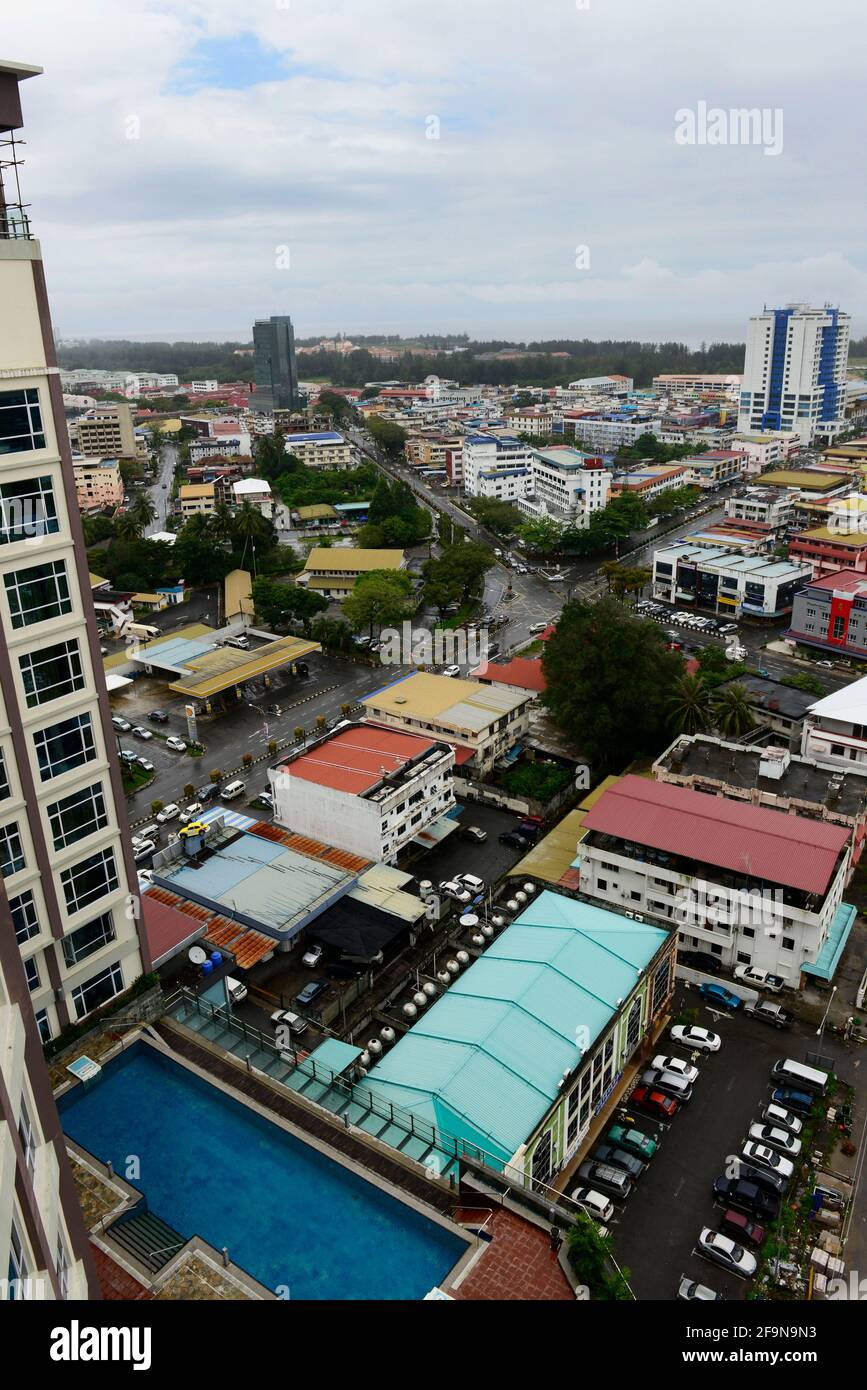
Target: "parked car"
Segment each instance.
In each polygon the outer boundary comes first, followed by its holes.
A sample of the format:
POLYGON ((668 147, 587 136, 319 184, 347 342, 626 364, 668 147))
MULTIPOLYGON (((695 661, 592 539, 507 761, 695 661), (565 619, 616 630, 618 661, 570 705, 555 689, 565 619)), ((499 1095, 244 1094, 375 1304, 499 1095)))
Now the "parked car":
POLYGON ((741 1005, 741 998, 721 984, 705 982, 700 985, 699 993, 703 1000, 713 1007, 734 1011, 741 1005))
POLYGON ((765 1000, 760 1000, 752 1002, 748 1002, 743 1006, 745 1015, 779 1028, 789 1028, 792 1024, 792 1016, 779 1005, 765 1000))
POLYGON ((591 1161, 621 1169, 625 1171, 633 1181, 637 1181, 642 1175, 644 1171, 644 1165, 639 1158, 613 1145, 604 1142, 596 1145, 589 1155, 591 1161))
POLYGON ((501 833, 498 838, 500 843, 524 852, 531 847, 529 839, 522 835, 514 831, 507 831, 501 833))
POLYGON ((744 1142, 742 1149, 742 1157, 749 1163, 769 1171, 787 1182, 791 1179, 794 1173, 794 1166, 791 1161, 766 1144, 757 1142, 751 1139, 744 1142))
POLYGON ((719 1265, 743 1277, 748 1278, 755 1274, 757 1266, 757 1258, 729 1237, 706 1227, 701 1232, 698 1243, 700 1252, 719 1265))
POLYGON ((699 1069, 695 1066, 688 1063, 679 1058, 672 1056, 658 1055, 653 1058, 651 1065, 663 1072, 668 1072, 676 1076, 682 1077, 689 1085, 693 1085, 699 1076, 699 1069))
POLYGON ((781 1087, 774 1090, 771 1096, 772 1102, 798 1114, 807 1116, 811 1113, 817 1098, 805 1092, 788 1087, 781 1087))
POLYGON ((217 786, 209 782, 197 788, 195 794, 196 799, 204 805, 206 805, 216 799, 218 792, 217 786))
POLYGON ((153 772, 155 769, 154 764, 148 759, 142 755, 138 755, 135 760, 136 764, 143 770, 147 772, 153 772))
POLYGON ((138 755, 132 750, 122 748, 119 751, 118 755, 121 762, 128 765, 136 764, 138 761, 138 755))
POLYGON ((720 1226, 721 1231, 741 1244, 759 1248, 764 1242, 766 1232, 764 1227, 743 1213, 730 1209, 725 1212, 721 1219, 720 1226))
POLYGON ((202 814, 204 808, 201 802, 193 801, 187 806, 183 808, 182 817, 183 821, 191 821, 202 814))
POLYGON ((795 1135, 801 1134, 803 1127, 802 1122, 799 1118, 784 1107, 770 1102, 762 1111, 761 1118, 768 1123, 786 1130, 795 1135))
POLYGON ((747 1159, 742 1155, 730 1155, 728 1159, 728 1167, 727 1171, 736 1172, 739 1178, 756 1185, 780 1199, 785 1195, 787 1188, 787 1183, 780 1175, 768 1168, 759 1166, 747 1159))
POLYGON ((750 1139, 770 1147, 789 1157, 796 1157, 801 1153, 802 1141, 791 1133, 788 1129, 765 1123, 754 1123, 750 1125, 749 1134, 750 1139))
POLYGON ((723 1296, 707 1286, 690 1279, 686 1275, 682 1275, 679 1284, 677 1298, 683 1300, 718 1301, 724 1301, 723 1296))
POLYGON ((712 974, 719 974, 722 968, 722 962, 715 956, 710 953, 698 951, 678 951, 677 956, 678 962, 684 966, 712 974))
POLYGON ((631 1177, 622 1169, 589 1160, 581 1164, 578 1171, 580 1181, 624 1201, 630 1194, 632 1187, 631 1177))
POLYGON ((531 635, 537 635, 545 631, 549 625, 549 624, 543 621, 541 622, 537 622, 531 625, 528 630, 531 635))
POLYGON ((132 840, 152 839, 157 840, 161 833, 161 828, 156 822, 152 822, 140 827, 132 836, 132 840))
POLYGON ((779 992, 784 986, 784 981, 781 977, 765 970, 747 965, 736 966, 734 973, 735 978, 755 987, 773 992, 779 992))
POLYGON ((134 726, 132 729, 133 736, 146 741, 153 739, 153 732, 145 727, 143 726, 134 726))
POLYGON ((658 1141, 652 1138, 640 1130, 616 1123, 608 1131, 605 1137, 608 1142, 626 1152, 634 1155, 645 1163, 649 1162, 656 1152, 658 1147, 658 1141))
POLYGON ((719 1050, 721 1045, 720 1035, 709 1030, 695 1025, 675 1025, 671 1030, 670 1035, 673 1041, 689 1049, 698 1051, 715 1052, 719 1050))
POLYGON ((446 880, 439 883, 439 892, 444 896, 460 904, 465 904, 471 902, 472 894, 458 882, 453 880, 446 880))
POLYGON ((715 1201, 728 1208, 736 1208, 767 1223, 776 1220, 779 1208, 779 1197, 774 1193, 767 1191, 757 1184, 742 1178, 734 1178, 718 1177, 713 1184, 713 1195, 715 1201))
POLYGON ((596 1220, 606 1223, 610 1221, 614 1214, 614 1207, 610 1200, 602 1194, 586 1186, 579 1186, 572 1191, 571 1198, 574 1203, 580 1207, 589 1215, 596 1220))
POLYGON ((308 949, 302 956, 302 964, 308 968, 315 968, 321 961, 323 954, 323 947, 319 944, 315 944, 308 949))
POLYGON ((140 890, 144 891, 153 883, 153 870, 139 870, 137 874, 138 883, 140 890))
POLYGON ((131 730, 131 726, 130 722, 120 716, 113 716, 111 721, 114 728, 120 732, 127 732, 131 730))
POLYGON ((307 1007, 323 994, 329 988, 329 981, 322 979, 310 981, 295 997, 294 1002, 299 1007, 307 1007))
POLYGON ((155 851, 157 846, 155 841, 148 839, 144 839, 137 841, 133 841, 132 846, 134 863, 138 863, 150 857, 155 851))
POLYGON ((220 798, 223 800, 233 800, 243 795, 246 789, 245 783, 241 779, 236 779, 224 785, 220 788, 220 798))
POLYGON ((469 890, 471 894, 476 895, 483 892, 485 888, 484 880, 475 875, 468 873, 462 873, 457 876, 457 880, 461 886, 469 890))
POLYGON ((149 712, 148 717, 151 721, 162 724, 168 723, 169 715, 164 711, 156 709, 149 712))
POLYGON ((641 1085, 634 1088, 627 1100, 628 1107, 638 1110, 662 1120, 672 1120, 676 1114, 678 1109, 677 1101, 657 1090, 641 1085))
POLYGON ((270 792, 266 791, 257 796, 253 804, 266 809, 273 811, 274 807, 274 801, 273 796, 270 792))
POLYGON ((180 817, 180 806, 174 803, 167 803, 156 815, 156 820, 162 824, 180 817))
POLYGON ((475 825, 471 825, 462 827, 462 832, 465 837, 477 843, 484 843, 487 839, 487 832, 475 825))
POLYGON ((182 753, 186 751, 187 744, 177 736, 169 736, 166 740, 165 745, 168 749, 182 753))
POLYGON ((441 673, 442 676, 450 678, 455 678, 460 676, 460 666, 452 664, 444 667, 441 673))

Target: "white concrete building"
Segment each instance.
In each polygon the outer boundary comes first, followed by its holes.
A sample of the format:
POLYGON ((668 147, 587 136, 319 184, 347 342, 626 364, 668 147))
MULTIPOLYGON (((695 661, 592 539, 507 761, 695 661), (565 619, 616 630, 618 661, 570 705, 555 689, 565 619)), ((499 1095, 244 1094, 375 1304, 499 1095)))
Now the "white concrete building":
POLYGON ((613 474, 600 458, 595 458, 566 447, 555 447, 532 452, 529 494, 518 505, 527 516, 546 516, 582 530, 588 525, 592 513, 605 507, 610 499, 613 474))
POLYGON ((775 430, 795 431, 805 445, 817 438, 832 438, 845 428, 846 382, 851 316, 829 305, 817 310, 805 304, 791 304, 781 309, 767 309, 749 319, 745 361, 738 419, 738 431, 775 430))
POLYGON ((270 770, 275 822, 296 832, 376 862, 395 863, 400 851, 412 841, 433 845, 458 823, 447 816, 455 805, 452 771, 456 758, 449 743, 420 735, 394 731, 371 723, 362 723, 337 731, 270 770))
POLYGON ((743 455, 745 464, 744 471, 747 475, 753 476, 765 469, 784 462, 802 447, 801 436, 795 431, 779 431, 769 430, 756 433, 739 431, 731 437, 729 448, 743 455))
POLYGON ((511 435, 498 436, 483 434, 469 434, 463 442, 463 476, 465 493, 469 496, 491 497, 512 502, 526 496, 531 489, 531 467, 534 454, 532 448, 511 435))
POLYGON ((684 541, 653 552, 653 594, 655 598, 677 604, 689 603, 699 608, 736 618, 744 614, 763 618, 784 617, 792 609, 795 593, 806 585, 813 575, 810 564, 796 564, 770 556, 741 554, 723 546, 716 549, 684 541))
POLYGON ((273 511, 273 499, 270 485, 266 480, 253 478, 242 478, 231 484, 233 501, 235 506, 242 506, 248 502, 259 509, 265 517, 271 518, 273 511))
POLYGON ((527 734, 529 726, 529 707, 534 697, 532 692, 518 694, 470 680, 455 679, 420 671, 398 681, 364 700, 367 718, 379 724, 409 733, 425 733, 454 746, 458 769, 467 766, 479 774, 491 771, 497 759, 508 752, 527 734))
POLYGON ((600 900, 667 923, 679 933, 681 949, 697 949, 717 955, 728 969, 746 963, 782 976, 788 985, 798 988, 806 974, 830 979, 856 911, 841 902, 850 858, 850 828, 631 775, 603 793, 584 819, 585 836, 580 845, 580 891, 600 900))
POLYGON ((809 708, 802 730, 801 754, 823 765, 842 768, 867 768, 867 676, 819 700, 809 708))
POLYGON ((574 426, 574 436, 576 445, 584 446, 593 452, 606 453, 615 453, 619 448, 631 446, 644 433, 659 435, 662 427, 660 417, 636 421, 609 420, 590 418, 576 419, 574 426))

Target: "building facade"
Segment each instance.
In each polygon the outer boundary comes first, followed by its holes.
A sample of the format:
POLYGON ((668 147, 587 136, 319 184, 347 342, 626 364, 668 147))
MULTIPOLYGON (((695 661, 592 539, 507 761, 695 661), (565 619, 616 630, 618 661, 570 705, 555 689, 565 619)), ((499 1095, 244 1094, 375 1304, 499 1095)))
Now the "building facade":
POLYGON ((94 508, 119 507, 124 501, 124 487, 120 472, 119 464, 116 460, 102 459, 85 459, 80 461, 74 459, 74 476, 78 506, 82 512, 94 508))
MULTIPOLYGON (((3 502, 0 560, 0 861, 10 912, 0 931, 15 934, 41 1039, 45 1042, 131 986, 143 969, 134 895, 137 879, 130 849, 126 809, 102 666, 40 250, 23 209, 5 207, 0 198, 0 294, 4 330, 0 338, 0 496, 3 502)), ((21 126, 18 81, 29 73, 7 65, 0 88, 0 130, 21 126)))
POLYGON ((716 549, 683 542, 654 552, 653 573, 653 597, 673 603, 690 603, 698 608, 738 617, 741 613, 759 618, 774 618, 787 615, 792 609, 795 593, 810 580, 810 567, 767 556, 738 554, 727 548, 716 549))
POLYGON ((817 438, 831 438, 845 428, 846 381, 851 317, 834 306, 814 309, 805 304, 796 304, 764 311, 749 320, 737 430, 749 433, 756 430, 795 431, 805 445, 817 438))
POLYGON ((99 406, 94 410, 78 418, 71 427, 71 435, 79 453, 90 458, 99 457, 137 459, 142 453, 135 436, 131 409, 126 403, 119 402, 106 406, 99 406))
POLYGON ((267 412, 278 409, 297 410, 300 404, 293 324, 289 316, 281 315, 255 321, 253 328, 255 393, 251 403, 253 409, 267 412))

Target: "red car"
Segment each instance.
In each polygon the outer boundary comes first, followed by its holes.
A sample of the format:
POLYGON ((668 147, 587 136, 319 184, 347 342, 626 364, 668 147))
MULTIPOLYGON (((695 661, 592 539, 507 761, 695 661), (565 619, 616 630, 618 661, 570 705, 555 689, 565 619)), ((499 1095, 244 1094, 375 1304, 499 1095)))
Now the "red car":
POLYGON ((665 1095, 661 1092, 644 1086, 634 1088, 627 1101, 627 1105, 661 1119, 671 1120, 679 1110, 677 1101, 665 1095))
POLYGON ((723 1232, 737 1241, 759 1247, 763 1244, 765 1237, 765 1228, 740 1212, 733 1210, 727 1210, 720 1221, 720 1227, 723 1232))

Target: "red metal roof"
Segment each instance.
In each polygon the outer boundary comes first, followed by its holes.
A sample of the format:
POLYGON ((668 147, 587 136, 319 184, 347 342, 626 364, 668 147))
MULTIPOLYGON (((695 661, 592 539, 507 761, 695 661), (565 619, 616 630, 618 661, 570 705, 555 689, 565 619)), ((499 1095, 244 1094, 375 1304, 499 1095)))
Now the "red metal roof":
POLYGON ((845 828, 664 783, 629 774, 604 793, 585 817, 584 827, 667 852, 810 893, 825 893, 849 836, 845 828))
POLYGON ((424 754, 435 743, 431 738, 388 730, 376 725, 361 724, 338 732, 299 757, 283 766, 282 771, 291 777, 359 796, 377 785, 385 774, 399 771, 407 762, 424 754))
POLYGON ((540 693, 544 691, 546 683, 542 669, 542 664, 539 658, 519 658, 503 663, 489 662, 481 666, 475 674, 475 678, 483 683, 495 683, 514 686, 527 690, 540 693))

